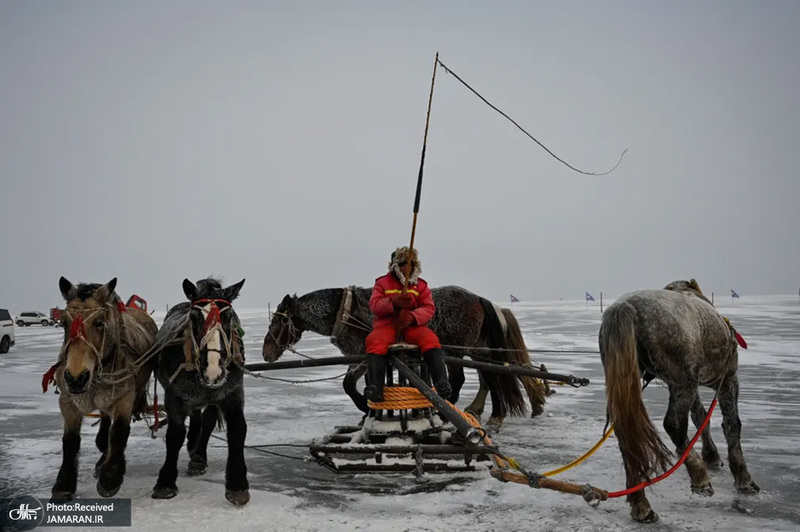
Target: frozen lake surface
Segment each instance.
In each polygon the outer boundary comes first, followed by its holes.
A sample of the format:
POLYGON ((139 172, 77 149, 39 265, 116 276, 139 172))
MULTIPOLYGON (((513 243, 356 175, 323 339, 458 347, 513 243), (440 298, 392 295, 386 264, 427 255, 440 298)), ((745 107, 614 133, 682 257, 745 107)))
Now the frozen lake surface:
MULTIPOLYGON (((485 471, 462 474, 430 475, 430 481, 421 485, 410 475, 335 475, 312 461, 297 460, 307 454, 305 447, 268 448, 287 457, 246 449, 252 500, 245 508, 234 508, 224 498, 225 442, 211 439, 208 472, 201 478, 183 476, 188 459, 185 451, 180 459, 179 495, 170 501, 149 498, 165 453, 164 430, 153 440, 143 422, 133 424, 127 452, 128 470, 118 497, 133 499, 134 530, 379 530, 383 531, 452 530, 800 530, 800 429, 797 384, 800 379, 800 306, 795 295, 740 298, 734 307, 720 306, 749 344, 749 350, 740 350, 742 444, 750 472, 763 491, 752 498, 737 495, 728 467, 712 474, 716 493, 711 499, 690 493, 688 476, 683 468, 648 491, 648 497, 661 520, 647 527, 632 522, 624 499, 608 500, 593 510, 579 497, 495 481, 485 471)), ((62 329, 38 327, 17 328, 17 345, 0 358, 0 497, 32 495, 47 499, 61 460, 61 421, 55 394, 41 394, 41 376, 56 359, 63 333, 62 329)), ((559 387, 546 406, 546 414, 535 419, 509 418, 494 439, 504 452, 532 471, 546 471, 572 461, 597 441, 603 429, 605 402, 602 370, 598 354, 552 353, 531 355, 537 363, 544 362, 550 371, 591 378, 590 386, 579 389, 559 387)), ((362 417, 342 391, 340 379, 300 385, 246 377, 247 445, 287 443, 304 446, 331 431, 335 425, 355 425, 362 417)), ((596 350, 601 315, 595 302, 586 310, 584 302, 519 303, 511 307, 518 317, 529 349, 596 350)), ((624 489, 624 473, 616 441, 612 438, 592 458, 557 478, 613 490, 624 489)), ((260 350, 267 324, 267 309, 239 309, 246 334, 246 355, 249 362, 261 361, 260 350)), ((93 442, 97 428, 84 422, 78 497, 98 497, 91 469, 98 456, 93 442)), ((670 441, 661 427, 666 405, 667 391, 654 383, 644 392, 646 404, 665 441, 670 441)), ((325 338, 306 333, 297 350, 313 356, 331 356, 339 353, 325 338)), ((272 376, 294 379, 315 379, 342 374, 341 366, 268 373, 272 376)), ((727 465, 727 456, 719 411, 712 418, 713 436, 727 465)), ((476 392, 476 374, 469 369, 460 405, 465 406, 476 392)), ((704 404, 710 404, 713 393, 702 389, 704 404)), ((281 360, 290 360, 297 355, 288 353, 281 360)), ((154 316, 159 324, 164 312, 154 316)))

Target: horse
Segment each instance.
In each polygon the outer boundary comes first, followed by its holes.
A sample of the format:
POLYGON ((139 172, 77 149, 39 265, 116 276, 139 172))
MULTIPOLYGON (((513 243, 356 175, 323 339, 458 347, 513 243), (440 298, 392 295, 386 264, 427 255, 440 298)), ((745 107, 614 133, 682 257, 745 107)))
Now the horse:
MULTIPOLYGON (((368 304, 371 288, 352 287, 319 289, 298 297, 287 294, 278 306, 269 324, 262 348, 264 361, 272 362, 277 360, 285 350, 298 342, 303 332, 308 330, 331 338, 331 342, 345 355, 364 355, 366 335, 370 332, 373 316, 368 304)), ((428 326, 436 333, 448 354, 459 358, 465 356, 484 360, 490 357, 513 365, 530 366, 531 362, 517 321, 510 310, 497 307, 489 301, 461 287, 451 285, 431 289, 437 311, 428 326), (486 351, 486 347, 505 349, 505 351, 486 351), (465 349, 454 349, 455 345, 465 349)), ((483 390, 466 409, 478 416, 482 415, 487 387, 492 399, 492 412, 488 424, 497 430, 507 415, 522 415, 527 410, 515 376, 479 371, 483 390)), ((368 412, 367 402, 356 386, 358 380, 365 372, 362 365, 357 368, 351 367, 342 385, 360 411, 368 412)), ((542 413, 545 400, 544 388, 540 382, 530 377, 518 377, 529 397, 533 416, 542 413)), ((449 379, 453 389, 450 401, 455 404, 465 380, 462 366, 448 365, 449 379)))
MULTIPOLYGON (((728 457, 736 488, 747 495, 761 490, 752 479, 745 463, 740 441, 741 423, 738 412, 738 345, 747 346, 725 318, 719 314, 702 293, 696 280, 671 282, 664 290, 642 290, 623 295, 603 312, 599 336, 600 355, 605 375, 608 421, 613 423, 626 472, 626 484, 629 489, 646 480, 659 469, 666 470, 671 453, 660 439, 643 403, 639 381, 658 378, 668 386, 669 400, 664 426, 679 454, 684 454, 689 442, 687 433, 689 412, 695 424, 700 427, 705 417, 705 410, 700 400, 698 386, 702 385, 716 390, 723 417, 722 425, 728 448, 728 457)), ((703 435, 703 459, 692 448, 685 463, 693 492, 710 496, 714 493, 706 465, 716 468, 722 464, 709 433, 703 435)), ((642 522, 652 522, 659 520, 642 489, 628 495, 632 519, 642 522)))
POLYGON ((160 351, 156 375, 165 391, 165 408, 168 420, 166 438, 166 456, 151 497, 158 499, 168 499, 177 496, 178 457, 186 436, 185 420, 190 414, 189 446, 190 460, 188 475, 198 475, 204 472, 207 464, 206 445, 216 423, 227 425, 228 456, 226 468, 225 498, 237 507, 246 504, 250 498, 244 454, 244 446, 247 428, 244 412, 244 394, 243 379, 244 349, 240 321, 232 306, 245 280, 225 288, 218 279, 208 278, 198 281, 196 285, 187 279, 183 280, 183 289, 188 301, 177 304, 169 310, 156 339, 157 344, 165 345, 160 351))
POLYGON ((52 492, 52 499, 65 500, 72 499, 77 489, 78 469, 78 456, 81 440, 80 430, 83 417, 94 410, 100 410, 100 426, 94 443, 102 455, 95 465, 96 490, 103 497, 115 496, 122 485, 126 469, 125 450, 130 432, 131 418, 145 412, 147 385, 152 371, 151 366, 137 362, 152 346, 157 332, 156 323, 147 313, 137 309, 125 307, 115 291, 116 277, 106 284, 86 283, 75 286, 63 276, 58 282, 61 293, 67 304, 62 319, 64 338, 57 362, 45 376, 44 386, 51 375, 60 390, 59 405, 63 421, 62 462, 52 492))

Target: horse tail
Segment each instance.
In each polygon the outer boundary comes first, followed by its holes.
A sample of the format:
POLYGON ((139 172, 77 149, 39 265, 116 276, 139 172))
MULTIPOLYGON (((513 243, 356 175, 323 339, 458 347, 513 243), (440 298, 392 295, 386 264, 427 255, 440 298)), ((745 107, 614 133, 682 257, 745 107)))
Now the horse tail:
MULTIPOLYGON (((498 405, 493 405, 493 409, 501 418, 509 415, 516 416, 525 415, 527 410, 524 398, 519 387, 517 379, 514 375, 485 371, 478 371, 492 394, 492 399, 499 401, 498 405)), ((481 296, 480 301, 484 311, 483 334, 487 341, 489 348, 507 349, 508 345, 506 339, 506 333, 493 304, 481 296)), ((509 361, 508 357, 511 353, 506 351, 501 353, 504 361, 509 361)))
POLYGON ((640 384, 641 379, 638 366, 635 326, 636 318, 635 311, 630 305, 623 304, 610 306, 603 315, 600 331, 600 349, 605 375, 608 421, 613 423, 619 446, 629 477, 648 479, 657 469, 666 470, 671 453, 660 439, 658 432, 648 415, 643 402, 640 384))
MULTIPOLYGON (((508 351, 506 359, 510 364, 515 365, 529 367, 533 366, 518 322, 511 309, 503 308, 502 313, 507 325, 506 339, 507 347, 514 351, 508 351)), ((541 414, 544 410, 545 399, 546 395, 544 385, 540 380, 529 376, 519 376, 518 378, 527 392, 528 397, 531 403, 532 415, 535 416, 541 414)))

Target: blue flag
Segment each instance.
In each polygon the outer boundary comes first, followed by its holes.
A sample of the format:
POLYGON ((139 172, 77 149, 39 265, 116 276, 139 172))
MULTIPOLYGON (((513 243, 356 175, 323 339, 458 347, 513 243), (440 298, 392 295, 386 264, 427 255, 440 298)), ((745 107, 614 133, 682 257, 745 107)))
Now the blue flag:
POLYGON ((510 300, 512 303, 514 302, 518 302, 521 301, 512 294, 510 296, 510 300))
POLYGON ((734 298, 739 298, 739 296, 732 288, 731 290, 731 297, 734 298))
POLYGON ((586 299, 586 301, 595 301, 594 297, 589 293, 587 292, 585 293, 586 299))

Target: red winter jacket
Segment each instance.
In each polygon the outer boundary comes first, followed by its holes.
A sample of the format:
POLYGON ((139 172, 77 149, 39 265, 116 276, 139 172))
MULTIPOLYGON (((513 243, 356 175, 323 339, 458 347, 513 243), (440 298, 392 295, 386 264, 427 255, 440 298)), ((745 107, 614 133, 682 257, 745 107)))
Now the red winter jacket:
MULTIPOLYGON (((370 308, 374 315, 373 328, 377 328, 382 326, 391 325, 399 313, 392 305, 392 297, 402 293, 403 285, 392 272, 376 279, 369 303, 370 308)), ((414 317, 417 326, 425 325, 434 317, 435 307, 432 294, 426 282, 420 278, 416 284, 409 285, 407 292, 412 296, 413 304, 410 312, 414 317)))

